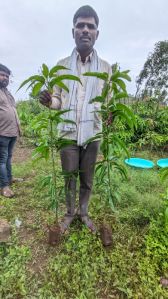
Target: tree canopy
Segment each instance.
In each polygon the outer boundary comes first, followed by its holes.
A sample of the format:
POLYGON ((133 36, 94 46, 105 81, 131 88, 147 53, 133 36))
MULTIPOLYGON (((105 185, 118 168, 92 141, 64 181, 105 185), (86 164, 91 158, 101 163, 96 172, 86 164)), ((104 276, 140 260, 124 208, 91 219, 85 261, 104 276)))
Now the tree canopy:
POLYGON ((150 96, 159 96, 160 100, 160 101, 164 102, 168 101, 168 41, 160 41, 155 44, 154 51, 150 53, 144 65, 142 70, 139 75, 136 81, 137 85, 137 93, 144 97, 149 95, 150 96))

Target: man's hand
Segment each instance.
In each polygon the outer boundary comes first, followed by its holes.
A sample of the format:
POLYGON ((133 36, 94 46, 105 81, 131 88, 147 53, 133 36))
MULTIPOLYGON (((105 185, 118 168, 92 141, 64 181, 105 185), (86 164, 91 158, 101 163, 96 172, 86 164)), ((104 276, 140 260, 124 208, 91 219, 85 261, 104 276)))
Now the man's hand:
POLYGON ((39 96, 39 100, 41 104, 47 107, 51 107, 50 106, 52 102, 51 95, 47 90, 45 90, 41 92, 39 96))

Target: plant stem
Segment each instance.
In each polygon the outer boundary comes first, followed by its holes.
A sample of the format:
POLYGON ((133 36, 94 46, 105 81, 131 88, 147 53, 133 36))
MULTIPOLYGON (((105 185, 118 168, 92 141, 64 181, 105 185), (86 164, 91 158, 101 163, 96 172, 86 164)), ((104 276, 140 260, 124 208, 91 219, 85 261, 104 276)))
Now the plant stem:
MULTIPOLYGON (((114 208, 112 193, 111 186, 111 173, 110 169, 109 152, 109 135, 110 131, 109 130, 110 126, 111 125, 107 124, 107 129, 105 131, 106 135, 105 133, 106 145, 106 154, 107 168, 108 184, 109 199, 111 203, 113 208, 114 208)), ((107 112, 107 117, 109 117, 110 113, 108 101, 107 101, 106 105, 107 109, 106 108, 107 112)))
MULTIPOLYGON (((54 153, 53 138, 54 140, 53 135, 53 125, 51 117, 51 109, 49 109, 50 121, 50 130, 51 146, 51 154, 52 166, 53 172, 52 170, 52 175, 54 186, 54 197, 55 205, 56 221, 57 224, 58 220, 58 207, 57 192, 56 193, 57 189, 56 190, 57 184, 56 171, 55 162, 54 153)), ((53 197, 53 192, 52 195, 53 197)), ((52 199, 53 201, 53 198, 52 199)))
POLYGON ((107 158, 107 170, 108 180, 108 184, 109 198, 113 208, 114 208, 113 199, 111 198, 113 198, 112 194, 111 185, 112 184, 111 179, 110 163, 109 158, 109 128, 107 128, 107 142, 106 144, 107 148, 106 146, 107 158))

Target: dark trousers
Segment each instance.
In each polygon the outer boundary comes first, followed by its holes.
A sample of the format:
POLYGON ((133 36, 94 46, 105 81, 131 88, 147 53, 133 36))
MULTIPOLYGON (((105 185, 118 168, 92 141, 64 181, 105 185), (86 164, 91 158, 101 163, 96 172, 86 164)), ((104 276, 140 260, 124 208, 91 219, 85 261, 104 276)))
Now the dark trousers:
POLYGON ((63 172, 65 172, 65 184, 66 198, 67 214, 74 215, 75 211, 76 188, 77 178, 79 176, 80 183, 79 192, 79 200, 80 214, 83 216, 88 214, 88 208, 89 198, 91 193, 93 181, 94 169, 95 164, 99 148, 99 141, 94 141, 87 145, 86 149, 80 146, 74 145, 70 145, 66 147, 61 150, 61 159, 63 172))
POLYGON ((3 188, 9 185, 11 185, 10 184, 12 180, 12 169, 11 165, 12 153, 17 137, 10 137, 0 136, 0 188, 3 188))

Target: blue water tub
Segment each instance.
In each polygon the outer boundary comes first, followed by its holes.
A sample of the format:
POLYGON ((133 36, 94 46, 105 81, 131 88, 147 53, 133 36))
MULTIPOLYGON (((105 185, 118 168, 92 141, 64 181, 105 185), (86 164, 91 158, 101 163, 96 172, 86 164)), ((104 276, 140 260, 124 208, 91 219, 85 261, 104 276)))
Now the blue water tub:
POLYGON ((153 168, 155 165, 152 161, 140 158, 128 158, 130 159, 125 159, 125 162, 127 165, 139 168, 143 168, 147 169, 149 168, 153 168))
POLYGON ((165 159, 161 159, 157 161, 157 165, 162 168, 168 167, 168 158, 163 158, 165 159))

